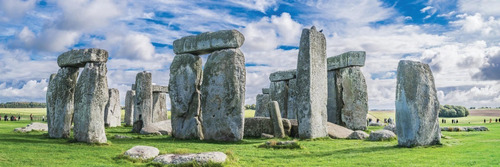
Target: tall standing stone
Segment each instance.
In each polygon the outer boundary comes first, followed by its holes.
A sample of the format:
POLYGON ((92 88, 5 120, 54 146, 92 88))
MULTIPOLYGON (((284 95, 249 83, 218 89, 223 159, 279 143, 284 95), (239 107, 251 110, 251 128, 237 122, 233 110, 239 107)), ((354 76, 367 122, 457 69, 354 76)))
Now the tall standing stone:
POLYGON ((106 143, 107 139, 105 134, 104 115, 104 111, 109 97, 107 81, 107 71, 106 64, 102 62, 95 62, 91 63, 87 63, 80 76, 77 83, 75 94, 74 132, 74 136, 77 141, 81 141, 89 143, 106 143))
POLYGON ((53 108, 55 107, 55 101, 53 100, 54 96, 53 94, 54 92, 50 90, 52 84, 54 84, 55 83, 51 81, 55 78, 56 74, 51 74, 49 78, 48 87, 48 89, 46 93, 46 109, 47 123, 48 125, 52 123, 51 122, 49 118, 49 114, 50 116, 53 112, 53 108))
POLYGON ((349 67, 340 69, 336 74, 337 94, 339 102, 337 107, 341 107, 341 125, 344 125, 348 128, 354 130, 366 130, 367 125, 366 120, 368 112, 368 99, 366 82, 364 77, 359 67, 349 67))
POLYGON ((270 98, 269 94, 258 94, 256 98, 256 106, 255 117, 268 117, 270 116, 269 113, 268 103, 270 102, 270 98))
POLYGON ((331 70, 333 71, 328 71, 327 75, 328 89, 327 108, 328 122, 330 122, 339 125, 344 126, 346 125, 342 123, 341 109, 342 111, 342 103, 341 105, 342 100, 338 94, 337 90, 336 75, 337 71, 335 70, 331 70))
POLYGON ((153 123, 153 109, 152 111, 153 103, 152 80, 152 76, 150 72, 142 71, 144 72, 139 72, 136 76, 136 84, 135 82, 136 90, 135 88, 136 93, 135 100, 134 119, 134 123, 139 120, 142 120, 143 125, 142 127, 146 126, 152 123, 153 123))
POLYGON ((190 54, 181 54, 175 56, 170 69, 169 94, 171 102, 171 112, 172 134, 175 138, 184 139, 203 139, 203 135, 201 125, 201 99, 200 88, 202 80, 202 62, 201 57, 190 54))
POLYGON ((277 101, 279 105, 282 117, 287 118, 288 97, 288 85, 287 81, 278 81, 274 82, 271 82, 270 85, 270 97, 271 101, 277 101))
POLYGON ((54 138, 69 138, 74 111, 74 98, 75 88, 77 81, 79 69, 72 67, 62 67, 54 78, 50 82, 47 94, 50 94, 51 101, 48 105, 50 113, 47 115, 48 121, 48 131, 49 137, 54 138))
POLYGON ((325 36, 313 26, 311 29, 304 29, 301 36, 297 67, 297 83, 301 88, 297 90, 297 110, 299 129, 299 138, 315 138, 327 136, 327 130, 326 126, 327 120, 327 113, 326 109, 328 92, 327 81, 326 42, 325 36))
POLYGON ((133 125, 134 117, 134 106, 135 94, 135 90, 128 90, 125 99, 125 117, 124 115, 125 126, 131 126, 133 125))
POLYGON ((406 147, 420 146, 440 144, 441 133, 440 131, 438 117, 439 107, 439 103, 436 92, 433 75, 429 65, 418 62, 406 60, 403 60, 399 62, 397 73, 396 103, 396 124, 398 140, 398 145, 406 147))
POLYGON ((203 118, 202 126, 205 139, 209 140, 230 141, 237 141, 243 139, 244 111, 245 89, 246 74, 244 54, 238 49, 227 49, 214 52, 209 56, 204 68, 203 75, 203 80, 201 88, 202 96, 201 104, 203 112, 202 118, 203 118))
POLYGON ((112 127, 122 126, 121 125, 121 110, 120 101, 119 90, 114 88, 110 89, 109 89, 108 95, 109 93, 109 99, 107 104, 105 108, 104 118, 105 122, 105 126, 112 127))
POLYGON ((296 119, 297 115, 295 106, 296 102, 296 93, 297 95, 296 79, 292 79, 288 81, 288 91, 287 96, 288 94, 287 103, 287 114, 286 114, 288 119, 296 119))
POLYGON ((268 108, 271 110, 269 110, 273 126, 274 137, 280 138, 284 138, 285 137, 285 133, 283 125, 281 116, 280 114, 278 102, 274 101, 270 101, 272 102, 268 102, 268 108))
POLYGON ((153 117, 152 119, 153 123, 163 121, 168 120, 167 111, 166 100, 167 94, 162 92, 154 92, 153 95, 153 117))

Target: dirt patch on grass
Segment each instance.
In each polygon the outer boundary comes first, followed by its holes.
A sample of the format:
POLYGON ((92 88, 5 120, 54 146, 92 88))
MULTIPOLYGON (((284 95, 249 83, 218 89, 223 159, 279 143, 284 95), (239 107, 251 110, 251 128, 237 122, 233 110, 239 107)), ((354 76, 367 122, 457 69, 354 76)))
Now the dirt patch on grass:
POLYGON ((496 109, 498 110, 493 109, 491 110, 486 110, 480 109, 482 110, 469 110, 470 116, 483 116, 496 117, 500 117, 500 110, 496 109))

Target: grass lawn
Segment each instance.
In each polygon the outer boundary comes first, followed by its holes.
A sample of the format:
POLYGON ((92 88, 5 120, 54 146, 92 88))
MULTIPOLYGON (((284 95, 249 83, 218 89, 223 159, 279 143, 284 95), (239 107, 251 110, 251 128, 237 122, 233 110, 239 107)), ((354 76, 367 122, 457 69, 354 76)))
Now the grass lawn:
MULTIPOLYGON (((500 166, 500 123, 471 123, 470 125, 480 125, 488 127, 491 131, 481 132, 442 132, 447 138, 442 140, 443 145, 430 147, 402 148, 396 147, 398 141, 380 142, 375 142, 355 140, 329 139, 321 139, 314 141, 307 140, 298 142, 305 148, 292 150, 286 149, 273 149, 257 148, 256 146, 267 141, 262 139, 245 139, 241 142, 231 143, 226 143, 191 140, 180 140, 174 139, 170 136, 148 136, 129 133, 131 127, 106 128, 109 145, 91 145, 83 143, 74 143, 67 139, 50 139, 44 136, 44 132, 33 132, 25 134, 13 132, 14 128, 25 126, 29 121, 8 122, 0 121, 0 166, 146 166, 149 162, 133 162, 117 157, 130 148, 137 145, 145 145, 157 147, 163 153, 193 153, 211 151, 220 151, 229 153, 231 158, 230 162, 224 165, 231 166, 374 166, 500 166), (111 139, 115 134, 137 137, 132 139, 111 139)), ((468 122, 461 122, 453 125, 469 126, 468 122)), ((380 129, 382 127, 369 127, 368 131, 380 129)))

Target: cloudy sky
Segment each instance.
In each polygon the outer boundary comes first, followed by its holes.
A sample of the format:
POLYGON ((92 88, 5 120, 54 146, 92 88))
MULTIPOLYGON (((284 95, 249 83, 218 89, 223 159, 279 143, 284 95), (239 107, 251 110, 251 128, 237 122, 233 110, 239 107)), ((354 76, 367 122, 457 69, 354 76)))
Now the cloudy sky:
POLYGON ((123 0, 0 0, 0 102, 19 101, 31 101, 44 102, 47 85, 47 77, 58 70, 56 60, 58 55, 71 49, 95 47, 109 50, 108 73, 109 87, 117 88, 121 91, 122 104, 126 91, 134 81, 137 71, 152 71, 154 84, 167 85, 169 80, 169 68, 173 58, 172 41, 184 36, 226 29, 236 29, 243 33, 246 39, 242 49, 246 59, 247 77, 246 104, 254 104, 256 94, 269 85, 268 75, 274 71, 292 69, 296 67, 301 30, 315 25, 318 29, 322 29, 327 39, 328 57, 354 50, 364 50, 367 54, 366 66, 362 68, 368 85, 369 105, 371 109, 394 109, 397 64, 400 59, 418 60, 429 64, 433 69, 440 103, 470 106, 500 106, 500 13, 498 0, 417 0, 413 1, 393 0, 301 0, 293 1, 271 0, 229 0, 215 1, 155 0, 145 1, 123 0))

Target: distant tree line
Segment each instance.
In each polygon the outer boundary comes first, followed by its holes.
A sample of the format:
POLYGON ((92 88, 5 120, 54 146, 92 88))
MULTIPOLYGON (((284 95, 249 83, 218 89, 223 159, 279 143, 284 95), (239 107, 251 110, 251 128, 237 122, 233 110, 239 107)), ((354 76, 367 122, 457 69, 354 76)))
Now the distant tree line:
POLYGON ((468 109, 462 106, 444 105, 445 106, 440 106, 439 115, 439 117, 466 117, 470 114, 469 113, 468 109))
POLYGON ((0 108, 46 108, 46 103, 30 102, 8 102, 4 103, 0 103, 0 108))
POLYGON ((254 104, 250 104, 252 105, 245 105, 245 109, 248 110, 255 110, 256 109, 256 105, 254 104))

